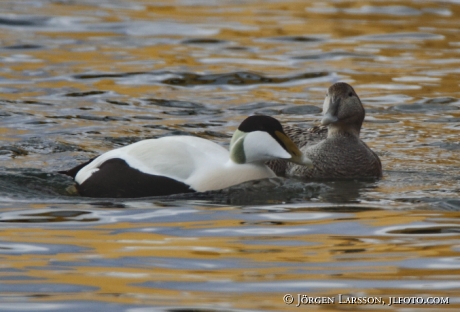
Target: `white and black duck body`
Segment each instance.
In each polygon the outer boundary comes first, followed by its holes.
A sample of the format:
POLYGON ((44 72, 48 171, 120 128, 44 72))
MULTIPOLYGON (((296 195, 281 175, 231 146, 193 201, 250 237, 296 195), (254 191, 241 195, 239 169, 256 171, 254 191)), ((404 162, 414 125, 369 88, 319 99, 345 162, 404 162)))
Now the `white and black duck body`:
POLYGON ((361 128, 365 115, 365 111, 359 97, 351 86, 342 82, 333 85, 329 88, 323 106, 323 113, 322 126, 306 130, 292 127, 285 127, 285 131, 300 148, 304 155, 312 160, 313 166, 309 168, 304 168, 279 160, 269 162, 269 166, 280 175, 292 175, 315 179, 360 178, 380 178, 382 174, 382 167, 379 157, 359 137, 361 128))
POLYGON ((173 136, 156 139, 145 140, 107 152, 89 162, 67 171, 60 172, 74 177, 79 194, 83 196, 98 197, 132 198, 137 197, 170 195, 180 193, 209 191, 222 189, 251 180, 270 178, 276 176, 272 170, 263 163, 267 160, 281 158, 305 164, 310 163, 284 133, 280 124, 276 119, 266 116, 250 116, 243 122, 233 136, 229 151, 217 144, 201 138, 190 136, 173 136))

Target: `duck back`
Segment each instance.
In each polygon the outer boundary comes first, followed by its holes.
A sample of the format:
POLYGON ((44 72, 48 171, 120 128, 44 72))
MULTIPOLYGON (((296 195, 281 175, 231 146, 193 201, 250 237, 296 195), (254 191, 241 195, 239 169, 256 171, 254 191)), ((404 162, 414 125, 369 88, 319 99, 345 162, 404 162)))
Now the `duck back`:
POLYGON ((379 157, 358 137, 344 133, 332 136, 314 145, 306 145, 301 148, 302 152, 313 161, 313 168, 306 168, 301 166, 289 164, 286 165, 286 174, 300 176, 308 178, 358 178, 373 177, 377 178, 382 176, 382 167, 379 157))

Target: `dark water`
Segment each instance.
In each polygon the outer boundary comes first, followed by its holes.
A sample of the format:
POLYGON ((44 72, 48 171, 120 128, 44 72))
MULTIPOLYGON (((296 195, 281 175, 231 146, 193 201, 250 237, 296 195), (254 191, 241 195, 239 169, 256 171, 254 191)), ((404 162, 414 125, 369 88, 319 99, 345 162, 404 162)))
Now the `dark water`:
POLYGON ((265 311, 293 309, 354 310, 458 310, 460 303, 460 204, 459 195, 460 64, 459 1, 308 1, 91 1, 1 1, 0 7, 0 311, 265 311), (55 173, 73 166, 108 150, 148 138, 183 134, 199 136, 227 146, 233 131, 243 118, 256 112, 275 116, 284 123, 307 128, 318 123, 326 89, 337 80, 351 83, 363 101, 367 113, 361 136, 381 156, 385 177, 377 181, 305 181, 289 178, 251 182, 225 190, 200 194, 126 200, 79 198, 68 191, 73 181, 55 173), (380 297, 378 304, 354 304, 338 303, 342 297, 380 297), (301 296, 334 298, 334 304, 297 304, 301 296), (418 301, 389 304, 393 297, 416 297, 418 301), (294 301, 290 306, 283 302, 284 295, 292 294, 294 301))

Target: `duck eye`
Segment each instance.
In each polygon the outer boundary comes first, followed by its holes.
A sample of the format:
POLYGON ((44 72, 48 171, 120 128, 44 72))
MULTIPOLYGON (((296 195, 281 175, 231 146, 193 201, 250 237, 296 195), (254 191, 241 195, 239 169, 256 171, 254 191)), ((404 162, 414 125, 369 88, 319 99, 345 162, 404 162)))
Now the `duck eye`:
POLYGON ((354 96, 353 95, 353 93, 351 92, 347 95, 350 97, 354 96))

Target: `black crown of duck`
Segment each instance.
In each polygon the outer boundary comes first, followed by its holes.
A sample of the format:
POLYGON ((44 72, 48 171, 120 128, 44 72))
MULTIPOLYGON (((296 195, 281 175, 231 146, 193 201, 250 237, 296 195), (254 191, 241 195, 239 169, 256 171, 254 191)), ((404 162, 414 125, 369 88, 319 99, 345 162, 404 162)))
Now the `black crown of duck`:
POLYGON ((348 84, 340 82, 329 87, 323 106, 323 117, 321 121, 322 127, 316 127, 306 130, 293 127, 285 127, 285 133, 299 146, 304 155, 312 160, 313 168, 304 168, 278 160, 269 162, 268 165, 278 174, 283 174, 301 176, 307 178, 367 178, 371 177, 378 178, 382 176, 382 167, 379 157, 358 137, 366 114, 360 99, 353 88, 348 84))
POLYGON ((221 189, 252 180, 276 177, 275 173, 264 163, 273 159, 285 159, 301 165, 311 166, 311 161, 302 154, 298 148, 285 133, 280 123, 274 118, 267 116, 252 116, 245 119, 233 135, 230 145, 230 151, 215 143, 201 138, 190 136, 172 136, 155 139, 145 140, 107 152, 85 163, 67 171, 59 172, 74 177, 76 184, 76 188, 80 195, 91 197, 114 197, 122 198, 169 195, 178 193, 201 192, 221 189))

